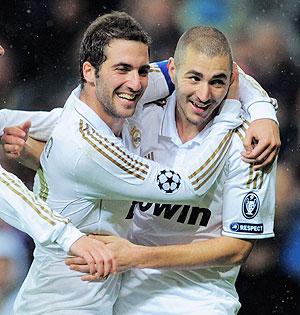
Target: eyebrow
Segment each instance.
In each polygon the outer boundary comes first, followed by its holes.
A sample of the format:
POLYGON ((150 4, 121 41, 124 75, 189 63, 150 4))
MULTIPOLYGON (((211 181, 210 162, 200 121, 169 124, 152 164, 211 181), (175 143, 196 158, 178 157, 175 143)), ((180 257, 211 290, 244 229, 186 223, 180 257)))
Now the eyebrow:
POLYGON ((118 63, 111 66, 113 67, 117 67, 122 66, 128 68, 132 68, 132 65, 125 63, 119 62, 121 63, 118 63))
POLYGON ((212 79, 225 79, 225 80, 229 77, 224 73, 219 73, 221 74, 217 74, 212 77, 212 79))
MULTIPOLYGON (((225 79, 225 80, 229 77, 224 73, 220 73, 215 75, 211 78, 214 79, 225 79)), ((203 74, 199 72, 194 70, 191 70, 186 73, 187 75, 192 74, 197 76, 201 78, 203 78, 203 74)))
MULTIPOLYGON (((124 63, 120 62, 122 63, 115 64, 111 67, 115 67, 122 66, 128 68, 132 68, 134 67, 130 64, 124 63)), ((144 64, 146 65, 142 65, 139 69, 145 69, 149 70, 150 69, 150 65, 148 64, 144 64)))

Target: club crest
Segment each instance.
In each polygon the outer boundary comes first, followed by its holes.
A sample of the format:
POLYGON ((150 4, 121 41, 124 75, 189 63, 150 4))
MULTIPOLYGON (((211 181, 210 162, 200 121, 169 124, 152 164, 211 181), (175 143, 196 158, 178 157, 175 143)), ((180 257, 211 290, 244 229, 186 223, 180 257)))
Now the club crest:
POLYGON ((134 126, 130 131, 131 139, 132 139, 132 143, 135 148, 138 148, 140 146, 141 142, 141 131, 134 126))

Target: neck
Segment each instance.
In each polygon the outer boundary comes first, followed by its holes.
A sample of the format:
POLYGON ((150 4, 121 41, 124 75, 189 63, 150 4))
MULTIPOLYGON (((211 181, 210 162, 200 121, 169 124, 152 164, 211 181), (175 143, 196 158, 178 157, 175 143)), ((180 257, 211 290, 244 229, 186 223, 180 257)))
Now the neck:
POLYGON ((123 118, 116 118, 111 116, 105 109, 102 103, 99 102, 96 95, 95 90, 90 88, 86 86, 84 86, 81 91, 79 99, 83 102, 93 110, 109 127, 118 138, 119 136, 120 138, 125 119, 123 118))
POLYGON ((187 120, 185 116, 182 112, 180 108, 176 105, 175 115, 177 132, 182 142, 183 143, 187 142, 191 140, 197 136, 198 134, 205 126, 200 126, 202 127, 193 124, 187 120))

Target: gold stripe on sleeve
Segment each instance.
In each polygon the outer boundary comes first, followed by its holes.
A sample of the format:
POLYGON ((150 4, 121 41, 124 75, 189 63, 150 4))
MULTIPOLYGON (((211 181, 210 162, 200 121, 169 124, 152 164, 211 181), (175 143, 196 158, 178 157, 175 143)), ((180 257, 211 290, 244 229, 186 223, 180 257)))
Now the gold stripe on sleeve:
MULTIPOLYGON (((231 142, 230 140, 231 140, 233 133, 232 131, 229 132, 229 136, 224 143, 223 141, 220 143, 224 144, 222 148, 220 150, 218 146, 218 148, 208 160, 212 161, 212 160, 216 155, 216 158, 212 164, 207 168, 207 170, 200 174, 197 178, 193 180, 192 184, 194 187, 194 191, 198 190, 202 186, 214 175, 220 164, 227 152, 231 142), (218 155, 215 154, 217 150, 220 151, 218 155)), ((205 166, 209 165, 208 164, 207 162, 205 166)))
POLYGON ((130 156, 124 151, 112 142, 111 142, 106 138, 97 133, 92 127, 80 120, 79 130, 84 140, 103 156, 119 168, 125 172, 139 179, 144 180, 148 174, 149 170, 149 165, 141 162, 135 159, 130 156))
POLYGON ((189 174, 189 179, 191 180, 205 169, 208 164, 210 164, 214 158, 220 156, 218 155, 222 154, 222 148, 225 147, 226 147, 226 145, 230 140, 232 135, 232 131, 229 131, 224 137, 216 149, 208 159, 195 171, 190 175, 189 174))
POLYGON ((237 128, 236 133, 239 137, 242 142, 245 140, 245 136, 243 136, 241 132, 240 133, 240 129, 239 131, 237 128))
POLYGON ((253 169, 253 165, 250 165, 249 170, 249 175, 248 179, 246 183, 246 187, 249 189, 261 189, 263 184, 264 178, 264 172, 260 170, 254 171, 253 169))
MULTIPOLYGON (((57 219, 56 221, 53 217, 53 213, 51 209, 46 206, 48 205, 42 205, 39 201, 35 199, 33 194, 31 195, 28 191, 27 189, 21 181, 19 182, 15 179, 14 178, 9 176, 8 173, 1 173, 0 178, 0 182, 1 182, 9 189, 15 194, 18 196, 29 206, 43 219, 51 225, 53 226, 57 224, 57 219)), ((59 221, 66 223, 68 223, 68 220, 66 219, 59 218, 58 222, 59 221)))
POLYGON ((40 188, 39 197, 44 201, 46 201, 48 197, 49 193, 49 188, 45 178, 43 170, 40 168, 38 168, 37 173, 39 177, 40 183, 40 188))

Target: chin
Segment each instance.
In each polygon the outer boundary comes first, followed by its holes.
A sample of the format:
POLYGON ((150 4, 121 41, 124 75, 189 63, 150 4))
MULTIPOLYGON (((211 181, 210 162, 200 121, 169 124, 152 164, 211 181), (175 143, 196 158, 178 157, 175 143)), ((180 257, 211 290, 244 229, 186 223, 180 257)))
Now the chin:
POLYGON ((133 116, 135 111, 135 109, 133 110, 129 110, 120 112, 119 115, 120 118, 128 118, 133 116))

